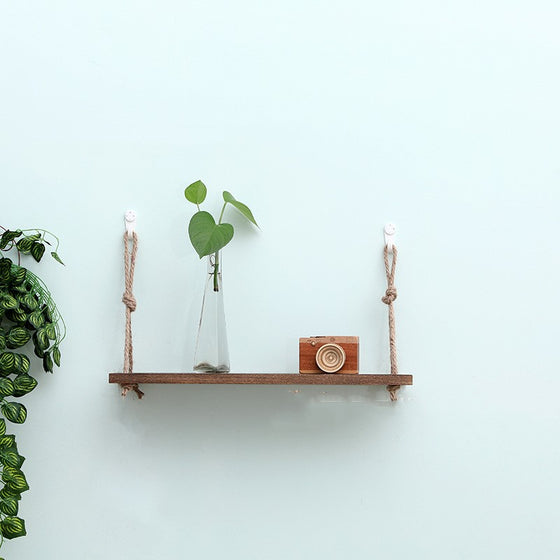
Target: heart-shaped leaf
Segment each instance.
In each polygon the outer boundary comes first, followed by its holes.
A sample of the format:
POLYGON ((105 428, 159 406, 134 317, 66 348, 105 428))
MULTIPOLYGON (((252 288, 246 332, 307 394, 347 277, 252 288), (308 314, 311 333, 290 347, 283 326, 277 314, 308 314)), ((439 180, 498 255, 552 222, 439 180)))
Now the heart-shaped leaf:
POLYGON ((215 253, 227 245, 233 237, 234 231, 233 226, 226 223, 220 224, 216 224, 212 215, 204 211, 199 211, 193 215, 190 221, 188 230, 190 239, 193 246, 200 258, 215 253))
POLYGON ((206 199, 207 189, 202 181, 198 180, 187 187, 184 192, 186 199, 191 202, 197 205, 202 203, 206 199))
POLYGON ((223 191, 223 198, 225 202, 231 204, 243 214, 243 216, 256 226, 259 227, 250 209, 244 204, 236 200, 232 194, 227 191, 223 191))
POLYGON ((43 256, 45 251, 45 245, 42 243, 38 242, 34 242, 31 247, 31 251, 30 249, 31 254, 36 261, 39 262, 43 256))

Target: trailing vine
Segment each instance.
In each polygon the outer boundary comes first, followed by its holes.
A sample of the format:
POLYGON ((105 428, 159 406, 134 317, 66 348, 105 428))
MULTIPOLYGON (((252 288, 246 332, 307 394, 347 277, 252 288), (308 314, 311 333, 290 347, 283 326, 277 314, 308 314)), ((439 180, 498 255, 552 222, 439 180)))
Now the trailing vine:
POLYGON ((41 279, 21 265, 21 255, 30 255, 36 262, 40 262, 48 246, 52 248, 51 240, 56 244, 50 255, 59 263, 64 264, 58 254, 58 238, 48 231, 39 229, 27 230, 8 230, 2 228, 3 232, 0 238, 0 415, 0 463, 0 548, 5 539, 12 539, 26 535, 25 522, 18 515, 20 495, 30 488, 21 467, 26 459, 19 452, 15 436, 7 433, 6 420, 18 424, 24 423, 27 416, 27 408, 16 400, 32 391, 37 385, 37 380, 29 373, 33 354, 42 361, 43 371, 52 373, 55 365, 60 366, 60 344, 66 333, 65 325, 50 293, 41 279), (13 262, 6 254, 17 257, 17 262, 13 262))

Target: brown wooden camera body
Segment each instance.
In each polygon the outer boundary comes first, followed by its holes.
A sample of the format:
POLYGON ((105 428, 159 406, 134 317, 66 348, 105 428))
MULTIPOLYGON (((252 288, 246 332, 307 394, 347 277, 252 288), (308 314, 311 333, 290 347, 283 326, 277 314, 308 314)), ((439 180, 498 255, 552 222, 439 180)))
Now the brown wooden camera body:
POLYGON ((355 374, 359 373, 359 337, 355 336, 323 336, 319 337, 299 338, 299 357, 300 361, 299 368, 299 372, 309 374, 313 373, 322 374, 326 372, 318 367, 316 360, 317 351, 323 346, 327 344, 335 344, 339 346, 344 350, 345 355, 345 361, 342 367, 336 371, 331 373, 338 374, 355 374))

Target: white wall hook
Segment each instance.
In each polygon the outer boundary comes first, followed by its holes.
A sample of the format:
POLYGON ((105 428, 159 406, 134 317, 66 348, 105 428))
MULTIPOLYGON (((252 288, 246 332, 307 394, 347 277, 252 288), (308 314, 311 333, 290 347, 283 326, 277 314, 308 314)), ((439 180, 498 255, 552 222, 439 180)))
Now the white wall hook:
POLYGON ((389 252, 392 252, 394 242, 394 238, 396 231, 396 226, 392 223, 387 223, 384 227, 384 236, 385 244, 389 252))
POLYGON ((126 231, 130 240, 133 236, 133 232, 135 232, 136 222, 136 212, 132 210, 128 210, 125 214, 125 221, 126 231))

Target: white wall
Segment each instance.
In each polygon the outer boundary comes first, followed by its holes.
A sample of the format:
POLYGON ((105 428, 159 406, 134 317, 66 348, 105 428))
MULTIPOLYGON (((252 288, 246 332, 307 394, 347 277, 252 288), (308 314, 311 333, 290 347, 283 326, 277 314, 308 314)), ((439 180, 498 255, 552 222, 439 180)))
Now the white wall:
POLYGON ((29 536, 7 543, 1 554, 9 559, 234 559, 245 560, 324 559, 558 559, 559 441, 558 279, 560 262, 557 246, 559 114, 557 3, 550 1, 420 2, 314 1, 3 2, 0 16, 2 226, 43 226, 59 234, 65 269, 53 262, 36 268, 52 288, 69 328, 61 368, 52 376, 36 372, 41 384, 27 399, 29 419, 17 432, 31 489, 21 502, 29 536), (188 371, 191 367, 204 270, 187 241, 186 227, 191 211, 182 194, 185 185, 201 177, 211 189, 208 209, 219 210, 219 190, 226 188, 251 206, 263 231, 241 225, 225 256, 224 280, 233 371, 296 372, 298 336, 328 333, 360 335, 363 372, 389 371, 380 229, 390 219, 398 224, 397 319, 401 371, 415 374, 415 386, 402 390, 398 404, 390 404, 384 388, 340 388, 147 386, 145 399, 120 398, 117 386, 107 384, 107 372, 122 369, 123 328, 122 216, 128 207, 137 210, 140 245, 135 284, 138 309, 133 316, 136 371, 188 371))

